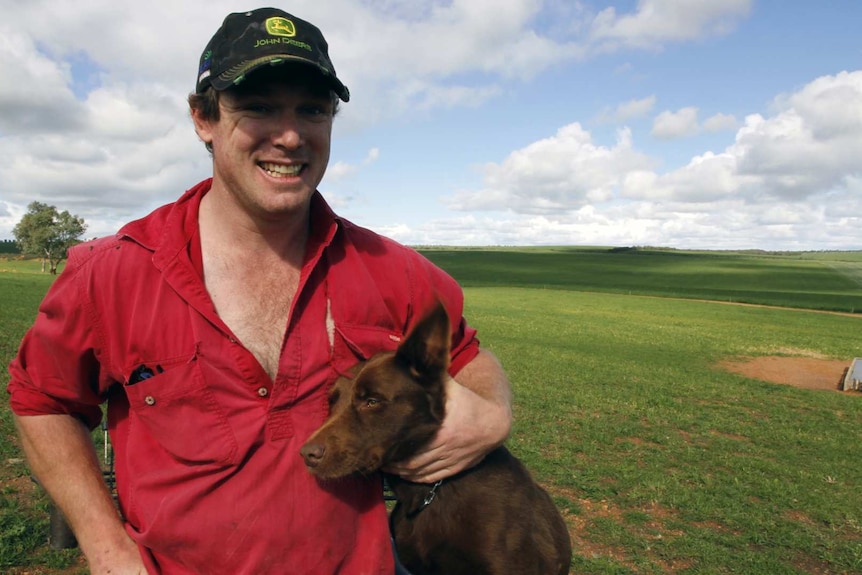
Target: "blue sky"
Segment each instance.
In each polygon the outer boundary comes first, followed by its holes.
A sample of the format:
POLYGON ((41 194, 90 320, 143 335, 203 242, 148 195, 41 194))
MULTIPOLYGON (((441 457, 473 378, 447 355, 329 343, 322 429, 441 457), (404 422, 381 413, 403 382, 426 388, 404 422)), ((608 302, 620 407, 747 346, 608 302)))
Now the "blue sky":
MULTIPOLYGON (((275 5, 317 24, 326 35, 339 77, 350 87, 352 98, 335 121, 332 163, 320 189, 341 215, 407 244, 486 245, 646 245, 709 249, 862 249, 862 43, 858 34, 862 5, 858 0, 648 0, 617 2, 562 0, 301 0, 275 5)), ((194 135, 185 106, 201 49, 227 13, 257 6, 218 1, 181 3, 154 0, 146 10, 104 1, 55 2, 0 0, 0 71, 7 80, 0 88, 0 238, 8 238, 30 201, 41 200, 84 217, 89 224, 88 237, 112 233, 119 225, 171 200, 211 172, 209 156, 194 135)))

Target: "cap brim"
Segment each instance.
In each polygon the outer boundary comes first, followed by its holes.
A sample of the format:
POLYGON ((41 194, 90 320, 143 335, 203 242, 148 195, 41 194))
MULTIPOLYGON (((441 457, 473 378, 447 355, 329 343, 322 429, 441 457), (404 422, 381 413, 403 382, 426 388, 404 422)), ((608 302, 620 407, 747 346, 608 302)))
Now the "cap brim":
POLYGON ((275 66, 290 63, 302 64, 312 67, 319 72, 324 82, 328 83, 339 98, 344 102, 348 102, 350 97, 349 91, 345 85, 325 68, 310 60, 287 54, 271 54, 257 59, 244 62, 218 75, 211 76, 209 82, 215 90, 221 91, 241 83, 248 75, 262 67, 268 65, 275 66))

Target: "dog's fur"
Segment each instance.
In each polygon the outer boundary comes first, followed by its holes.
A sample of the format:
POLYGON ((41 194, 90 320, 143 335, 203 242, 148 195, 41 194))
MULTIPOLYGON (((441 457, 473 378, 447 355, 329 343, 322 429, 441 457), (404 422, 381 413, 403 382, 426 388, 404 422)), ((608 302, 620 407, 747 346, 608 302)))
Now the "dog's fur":
MULTIPOLYGON (((569 572, 571 545, 566 525, 547 493, 534 482, 526 468, 504 447, 499 447, 473 468, 443 481, 439 486, 411 483, 392 475, 386 477, 398 501, 389 518, 400 562, 414 575, 563 575, 569 572)), ((435 435, 444 417, 445 398, 444 387, 450 352, 450 323, 445 309, 440 304, 416 326, 395 352, 381 353, 356 367, 353 377, 340 377, 330 395, 330 417, 300 450, 310 472, 325 481, 356 473, 369 474, 412 455, 435 435)))

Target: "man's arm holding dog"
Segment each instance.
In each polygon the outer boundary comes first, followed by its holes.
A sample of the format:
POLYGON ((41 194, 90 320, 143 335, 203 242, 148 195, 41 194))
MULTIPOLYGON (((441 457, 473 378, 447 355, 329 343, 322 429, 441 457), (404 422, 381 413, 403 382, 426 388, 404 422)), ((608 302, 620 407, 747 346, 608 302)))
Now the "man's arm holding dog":
POLYGON ((456 379, 449 378, 446 383, 446 412, 442 427, 424 451, 410 459, 391 467, 387 471, 401 476, 406 480, 425 483, 432 483, 450 476, 473 466, 483 459, 490 451, 503 444, 510 432, 512 420, 512 397, 510 385, 503 369, 496 357, 488 350, 480 350, 479 354, 457 373, 456 379))

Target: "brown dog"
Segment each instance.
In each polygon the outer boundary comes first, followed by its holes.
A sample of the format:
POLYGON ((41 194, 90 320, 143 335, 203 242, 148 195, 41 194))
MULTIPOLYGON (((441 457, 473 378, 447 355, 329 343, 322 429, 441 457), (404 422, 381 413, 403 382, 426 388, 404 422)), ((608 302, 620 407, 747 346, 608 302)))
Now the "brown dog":
MULTIPOLYGON (((526 468, 503 446, 490 453, 480 464, 433 486, 407 482, 394 475, 386 477, 398 501, 389 518, 400 562, 414 575, 563 575, 569 573, 571 545, 566 526, 548 494, 534 482, 526 468)), ((322 479, 334 479, 354 473, 370 474, 389 464, 410 457, 433 437, 443 421, 445 401, 444 386, 450 353, 450 325, 446 311, 441 304, 416 326, 395 352, 381 353, 356 367, 354 378, 340 377, 330 395, 330 417, 300 450, 310 472, 322 479)))

